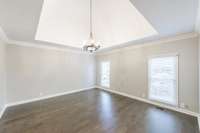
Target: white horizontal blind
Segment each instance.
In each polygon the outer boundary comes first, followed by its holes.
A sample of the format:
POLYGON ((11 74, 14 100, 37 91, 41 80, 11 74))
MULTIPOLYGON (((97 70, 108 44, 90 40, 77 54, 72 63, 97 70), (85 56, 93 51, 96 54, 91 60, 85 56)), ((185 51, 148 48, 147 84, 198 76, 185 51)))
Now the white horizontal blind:
POLYGON ((101 65, 101 86, 109 88, 110 86, 110 62, 102 62, 101 65))
POLYGON ((162 102, 176 106, 178 103, 178 56, 168 56, 166 57, 161 57, 153 58, 149 60, 149 99, 154 100, 161 102, 162 102))

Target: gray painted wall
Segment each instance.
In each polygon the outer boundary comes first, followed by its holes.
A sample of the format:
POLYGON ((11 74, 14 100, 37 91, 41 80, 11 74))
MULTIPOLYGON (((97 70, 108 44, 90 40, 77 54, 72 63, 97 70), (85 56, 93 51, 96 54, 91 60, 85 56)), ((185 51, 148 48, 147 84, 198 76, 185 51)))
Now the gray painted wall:
POLYGON ((6 67, 5 63, 6 65, 5 58, 5 44, 4 42, 0 40, 0 113, 4 107, 6 103, 6 72, 5 65, 6 67))
MULTIPOLYGON (((199 63, 198 61, 199 65, 198 63, 199 66, 199 76, 198 74, 199 78, 198 76, 199 80, 198 84, 199 86, 199 114, 200 112, 200 35, 199 33, 198 44, 199 56, 198 54, 199 60, 198 59, 199 63)), ((200 31, 199 32, 200 34, 200 31)))
POLYGON ((135 96, 139 97, 143 97, 144 95, 147 100, 148 88, 148 58, 152 56, 169 54, 178 53, 179 55, 179 104, 183 103, 187 105, 191 111, 198 112, 198 53, 198 37, 183 40, 175 41, 161 44, 151 45, 139 47, 132 47, 122 48, 118 50, 115 50, 108 52, 101 53, 96 56, 97 68, 97 85, 100 85, 100 63, 103 61, 110 61, 111 65, 111 73, 110 77, 111 83, 109 89, 114 90, 125 93, 135 96))
POLYGON ((6 94, 5 89, 5 77, 7 78, 7 102, 10 103, 27 100, 44 96, 53 95, 57 93, 61 93, 78 89, 87 88, 96 84, 99 85, 100 81, 99 66, 102 61, 111 61, 111 89, 130 94, 134 96, 142 97, 143 94, 147 99, 148 90, 147 65, 148 57, 156 55, 160 55, 174 53, 179 53, 179 103, 184 103, 189 106, 189 110, 197 112, 199 103, 198 98, 198 38, 191 38, 188 39, 148 46, 136 47, 128 47, 101 53, 94 58, 94 56, 76 52, 32 47, 15 45, 6 45, 6 49, 7 75, 5 76, 5 62, 4 58, 5 56, 4 45, 0 45, 0 70, 1 74, 0 87, 2 93, 0 93, 0 107, 5 103, 5 98, 6 94))
POLYGON ((94 57, 91 55, 80 53, 81 52, 55 50, 43 48, 30 47, 26 47, 17 45, 11 45, 6 46, 7 56, 7 97, 8 103, 10 103, 22 101, 40 97, 43 96, 53 95, 57 93, 61 93, 90 87, 95 85, 95 76, 94 57))
MULTIPOLYGON (((198 34, 199 38, 199 41, 198 39, 199 42, 198 41, 199 44, 199 52, 200 50, 200 0, 198 0, 198 7, 196 20, 195 29, 198 34)), ((200 82, 200 52, 199 54, 199 84, 200 82)), ((200 112, 200 83, 199 85, 199 114, 200 112)))

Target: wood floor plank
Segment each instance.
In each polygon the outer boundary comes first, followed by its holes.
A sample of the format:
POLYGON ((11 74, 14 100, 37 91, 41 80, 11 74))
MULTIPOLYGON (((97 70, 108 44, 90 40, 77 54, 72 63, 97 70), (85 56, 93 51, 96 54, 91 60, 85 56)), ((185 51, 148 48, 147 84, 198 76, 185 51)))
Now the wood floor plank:
POLYGON ((0 121, 0 133, 198 133, 198 127, 197 118, 187 115, 167 110, 161 110, 152 105, 121 96, 97 89, 91 90, 77 93, 58 97, 40 101, 31 103, 8 108, 5 113, 3 117, 0 121))

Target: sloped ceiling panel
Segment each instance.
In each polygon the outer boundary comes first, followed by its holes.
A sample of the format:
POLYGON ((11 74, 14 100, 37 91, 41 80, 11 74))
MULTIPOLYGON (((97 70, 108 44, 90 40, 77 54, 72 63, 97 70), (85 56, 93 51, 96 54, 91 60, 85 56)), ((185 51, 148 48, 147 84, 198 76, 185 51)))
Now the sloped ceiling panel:
MULTIPOLYGON (((94 36, 96 41, 100 42, 103 48, 121 44, 126 42, 135 40, 150 36, 157 34, 156 30, 152 26, 138 10, 133 6, 129 0, 93 0, 93 22, 94 36)), ((89 37, 89 24, 90 0, 45 0, 43 6, 40 18, 36 36, 36 40, 45 41, 60 44, 67 45, 75 47, 82 48, 84 43, 89 37)))

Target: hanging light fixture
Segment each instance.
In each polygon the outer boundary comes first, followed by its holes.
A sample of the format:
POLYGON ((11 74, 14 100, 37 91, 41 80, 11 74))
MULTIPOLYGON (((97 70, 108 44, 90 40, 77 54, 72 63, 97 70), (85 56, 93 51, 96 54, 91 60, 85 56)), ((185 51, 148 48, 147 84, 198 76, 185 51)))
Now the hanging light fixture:
POLYGON ((83 50, 88 52, 92 52, 90 53, 97 51, 100 47, 99 43, 95 42, 93 34, 93 25, 92 21, 93 23, 92 18, 92 0, 90 0, 90 33, 88 41, 87 41, 83 47, 83 50))

